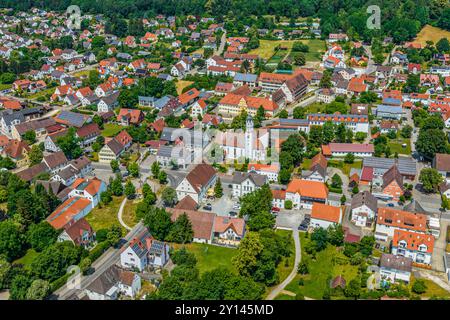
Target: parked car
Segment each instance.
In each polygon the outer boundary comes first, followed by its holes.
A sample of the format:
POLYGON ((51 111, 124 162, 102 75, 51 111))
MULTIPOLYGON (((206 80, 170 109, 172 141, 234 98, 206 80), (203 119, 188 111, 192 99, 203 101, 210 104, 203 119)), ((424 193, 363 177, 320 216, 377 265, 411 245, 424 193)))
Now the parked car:
POLYGON ((208 205, 203 206, 203 209, 209 211, 213 210, 212 209, 212 207, 210 204, 208 205))
POLYGON ((277 214, 280 212, 280 208, 276 207, 272 207, 271 212, 271 213, 276 215, 277 214))
POLYGON ((298 228, 299 231, 307 231, 308 229, 308 225, 304 224, 300 224, 298 228))
POLYGON ((237 212, 233 211, 230 211, 229 214, 229 216, 234 217, 238 216, 237 215, 237 212))
POLYGON ((394 207, 394 204, 392 203, 388 203, 387 206, 390 207, 394 207))

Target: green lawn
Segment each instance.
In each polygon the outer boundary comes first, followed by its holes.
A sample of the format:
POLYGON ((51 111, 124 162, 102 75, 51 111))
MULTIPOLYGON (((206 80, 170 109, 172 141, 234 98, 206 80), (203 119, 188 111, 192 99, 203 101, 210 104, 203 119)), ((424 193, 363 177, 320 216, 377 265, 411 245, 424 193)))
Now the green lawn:
POLYGON ((113 201, 110 203, 101 207, 101 209, 99 205, 90 212, 86 217, 86 219, 95 231, 111 227, 113 225, 120 225, 120 224, 117 218, 118 211, 121 203, 124 197, 113 197, 113 201))
POLYGON ((134 227, 137 223, 135 216, 135 211, 137 206, 141 200, 128 200, 125 205, 124 210, 122 216, 122 218, 125 224, 130 227, 134 227))
POLYGON ((280 294, 273 300, 295 300, 295 297, 290 295, 284 294, 280 294))
POLYGON ((48 94, 53 94, 55 90, 55 87, 51 88, 50 88, 31 94, 26 96, 27 99, 34 100, 40 97, 45 96, 48 94))
POLYGON ((276 233, 285 236, 289 236, 291 241, 290 245, 291 253, 290 257, 286 258, 283 259, 279 264, 277 268, 277 272, 279 276, 279 282, 281 282, 286 279, 291 272, 295 261, 295 248, 294 241, 292 237, 292 232, 287 230, 276 230, 276 233))
POLYGON ((39 253, 32 249, 29 249, 23 257, 14 261, 13 264, 20 264, 24 265, 24 268, 28 270, 33 260, 39 253))
POLYGON ((396 154, 394 153, 409 155, 411 154, 411 144, 410 139, 407 139, 399 137, 401 138, 393 139, 388 141, 388 145, 390 148, 392 154, 396 154), (401 145, 406 143, 406 147, 405 148, 401 145))
MULTIPOLYGON (((288 51, 282 52, 287 55, 291 49, 294 42, 299 41, 303 42, 309 46, 309 52, 305 54, 306 61, 320 61, 322 53, 325 52, 325 41, 317 39, 312 39, 310 40, 260 40, 260 46, 257 48, 250 51, 251 54, 257 54, 263 59, 269 60, 273 56, 275 52, 275 48, 280 44, 288 48, 288 51)), ((271 63, 276 61, 270 61, 271 63)))
POLYGON ((102 135, 105 137, 113 137, 117 135, 124 127, 120 125, 116 124, 112 124, 108 123, 109 124, 104 124, 104 128, 102 132, 102 135))
POLYGON ((433 296, 438 297, 443 297, 450 298, 450 292, 449 292, 432 281, 427 279, 423 279, 427 287, 427 289, 425 293, 420 296, 425 297, 431 297, 433 296))
MULTIPOLYGON (((437 284, 432 281, 428 279, 421 278, 425 284, 427 288, 426 292, 420 295, 423 298, 437 297, 442 298, 450 298, 450 292, 449 292, 437 284)), ((414 275, 411 275, 410 283, 409 286, 411 290, 413 284, 415 281, 414 275)))
MULTIPOLYGON (((285 289, 289 291, 315 299, 322 299, 323 294, 329 284, 329 280, 341 274, 346 279, 347 283, 358 275, 358 266, 353 266, 348 263, 348 258, 336 250, 336 247, 329 245, 326 249, 318 253, 315 260, 311 260, 309 256, 309 274, 303 276, 298 274, 295 278, 285 289), (300 287, 298 283, 300 278, 304 278, 304 285, 300 287), (342 260, 342 264, 338 263, 342 260)), ((300 233, 302 252, 302 258, 308 257, 303 249, 306 244, 309 240, 305 237, 305 233, 300 233)))
MULTIPOLYGON (((237 250, 235 249, 206 244, 194 243, 185 245, 189 251, 194 253, 197 259, 197 266, 201 274, 207 271, 210 271, 218 267, 225 267, 232 271, 236 271, 231 261, 232 257, 236 256, 237 250)), ((183 245, 177 244, 173 244, 174 248, 177 249, 183 245)))
POLYGON ((309 40, 302 40, 302 42, 307 44, 309 47, 309 52, 305 53, 304 53, 306 60, 306 61, 317 62, 321 61, 323 53, 327 50, 326 49, 325 42, 322 40, 316 39, 313 39, 309 40))
POLYGON ((354 163, 350 164, 346 163, 345 164, 343 160, 333 159, 332 159, 328 161, 328 166, 333 167, 340 169, 344 174, 348 176, 352 168, 361 169, 362 167, 362 161, 360 160, 355 160, 354 163))
POLYGON ((8 89, 9 89, 13 86, 10 84, 0 84, 0 91, 8 89))

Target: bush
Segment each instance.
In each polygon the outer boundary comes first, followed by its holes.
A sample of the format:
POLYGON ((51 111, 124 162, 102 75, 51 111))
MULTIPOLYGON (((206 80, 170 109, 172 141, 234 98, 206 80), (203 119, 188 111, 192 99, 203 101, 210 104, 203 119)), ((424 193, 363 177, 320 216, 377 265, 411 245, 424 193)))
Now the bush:
POLYGON ((96 260, 110 247, 110 243, 108 241, 104 241, 104 242, 97 244, 97 246, 93 249, 90 252, 88 256, 88 257, 92 262, 96 260))
POLYGON ((96 239, 98 243, 99 243, 103 242, 107 240, 108 229, 99 229, 96 233, 96 239))
POLYGON ((286 208, 284 209, 291 210, 293 208, 293 204, 291 200, 286 200, 285 203, 284 207, 286 208))
POLYGON ((308 264, 304 261, 300 262, 300 263, 298 267, 298 273, 304 275, 309 273, 309 269, 308 264))
POLYGON ((420 279, 416 279, 412 287, 412 291, 417 294, 422 294, 426 292, 427 288, 427 287, 424 281, 420 279))

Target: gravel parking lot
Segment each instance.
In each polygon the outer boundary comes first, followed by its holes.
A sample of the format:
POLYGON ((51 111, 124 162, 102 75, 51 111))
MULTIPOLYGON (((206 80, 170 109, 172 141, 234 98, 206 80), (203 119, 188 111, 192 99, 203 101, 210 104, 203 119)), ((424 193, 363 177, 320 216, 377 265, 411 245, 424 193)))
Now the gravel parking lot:
POLYGON ((298 228, 298 227, 302 221, 305 215, 306 214, 310 214, 311 211, 306 209, 301 209, 299 210, 281 210, 278 214, 276 218, 276 227, 283 228, 294 229, 298 228))

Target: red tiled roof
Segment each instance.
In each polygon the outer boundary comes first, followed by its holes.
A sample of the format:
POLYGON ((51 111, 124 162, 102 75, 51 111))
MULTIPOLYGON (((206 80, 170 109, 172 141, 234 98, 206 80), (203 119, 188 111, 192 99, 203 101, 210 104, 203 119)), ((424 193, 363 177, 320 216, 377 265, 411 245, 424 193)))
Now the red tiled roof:
POLYGON ((378 224, 386 225, 394 227, 399 228, 407 229, 421 232, 425 232, 427 228, 427 216, 423 214, 417 213, 413 213, 405 211, 389 208, 384 207, 382 208, 378 208, 377 223, 378 224))
POLYGON ((399 242, 404 241, 407 243, 407 249, 411 251, 419 251, 419 246, 424 245, 427 247, 426 250, 427 253, 433 253, 434 245, 435 240, 433 235, 414 232, 403 230, 395 230, 393 240, 392 247, 399 247, 399 242))
POLYGON ((316 181, 312 181, 294 178, 288 185, 286 192, 291 193, 298 193, 302 196, 307 197, 321 199, 326 199, 328 195, 328 189, 324 183, 316 181))
POLYGON ((342 216, 341 208, 319 203, 313 203, 311 215, 312 220, 313 219, 317 219, 335 223, 339 224, 341 221, 341 214, 342 216))

